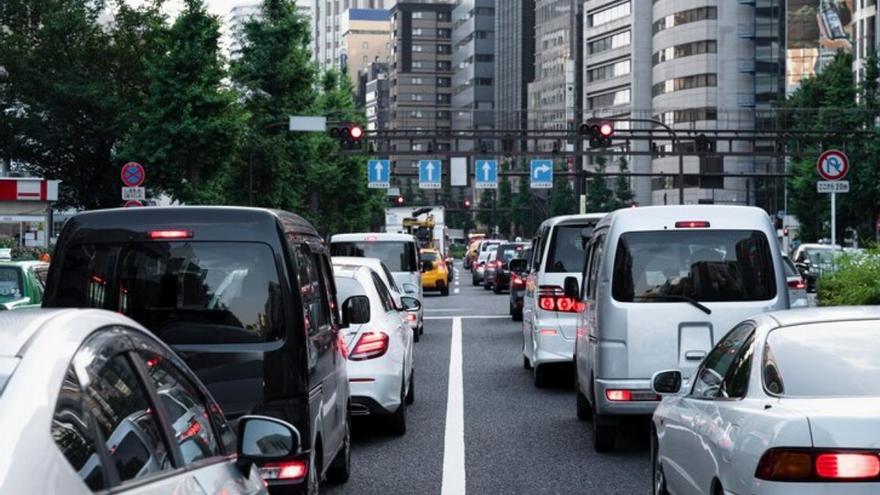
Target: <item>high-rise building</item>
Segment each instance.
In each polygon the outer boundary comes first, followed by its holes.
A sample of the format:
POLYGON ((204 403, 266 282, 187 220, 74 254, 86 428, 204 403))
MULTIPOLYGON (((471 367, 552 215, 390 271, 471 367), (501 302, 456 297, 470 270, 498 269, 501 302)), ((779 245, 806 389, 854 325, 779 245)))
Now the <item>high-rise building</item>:
MULTIPOLYGON (((301 3, 309 2, 312 10, 312 48, 313 60, 324 70, 332 68, 343 69, 345 46, 343 38, 347 16, 347 12, 351 9, 381 9, 390 10, 397 0, 296 0, 301 3)), ((350 64, 359 68, 354 73, 365 65, 360 62, 350 64)))
MULTIPOLYGON (((495 46, 495 0, 460 0, 452 13, 452 66, 454 70, 452 81, 452 129, 485 130, 494 128, 495 120, 494 108, 495 46)), ((469 143, 477 147, 480 143, 469 143)))
MULTIPOLYGON (((236 59, 240 57, 242 45, 244 41, 244 27, 247 22, 253 19, 258 19, 261 15, 262 3, 257 1, 234 6, 230 11, 228 18, 228 50, 230 59, 236 59)), ((302 0, 296 4, 296 11, 305 19, 310 27, 313 23, 312 19, 313 15, 312 6, 308 1, 302 0)), ((310 42, 310 52, 314 52, 314 38, 310 42)))
POLYGON ((850 35, 854 41, 853 62, 853 69, 857 80, 861 80, 865 60, 871 52, 880 53, 877 34, 880 29, 880 18, 875 0, 851 0, 854 9, 850 29, 850 35))
POLYGON ((503 130, 519 130, 527 128, 528 86, 535 78, 535 0, 504 0, 496 3, 495 10, 495 57, 494 94, 496 117, 496 128, 503 130))
POLYGON ((341 35, 341 46, 340 63, 342 68, 348 72, 352 84, 357 82, 359 72, 373 62, 387 63, 390 50, 391 30, 390 11, 382 9, 352 9, 347 10, 342 16, 341 35))
MULTIPOLYGON (((611 117, 630 116, 634 126, 652 125, 663 136, 663 125, 639 123, 638 119, 659 121, 684 135, 691 129, 750 130, 764 128, 766 112, 775 99, 783 97, 785 84, 784 0, 756 0, 741 2, 658 0, 649 3, 636 0, 608 1, 588 0, 584 5, 584 114, 611 117)), ((686 176, 683 186, 678 177, 656 177, 649 182, 637 179, 632 183, 639 204, 676 204, 682 186, 686 203, 706 202, 761 205, 772 209, 768 194, 761 198, 759 188, 769 187, 752 179, 736 178, 699 177, 701 173, 733 173, 776 172, 776 165, 746 156, 725 158, 688 156, 683 160, 686 176)), ((670 143, 655 147, 667 155, 655 159, 634 158, 632 167, 635 172, 677 173, 679 165, 678 150, 670 143)), ((726 143, 709 143, 717 151, 748 151, 741 143, 729 150, 726 143)), ((681 151, 693 150, 694 140, 681 139, 681 151)))
POLYGON ((380 62, 372 62, 359 73, 358 84, 358 99, 360 104, 364 106, 367 120, 366 127, 369 132, 387 128, 388 121, 389 97, 388 64, 380 62))

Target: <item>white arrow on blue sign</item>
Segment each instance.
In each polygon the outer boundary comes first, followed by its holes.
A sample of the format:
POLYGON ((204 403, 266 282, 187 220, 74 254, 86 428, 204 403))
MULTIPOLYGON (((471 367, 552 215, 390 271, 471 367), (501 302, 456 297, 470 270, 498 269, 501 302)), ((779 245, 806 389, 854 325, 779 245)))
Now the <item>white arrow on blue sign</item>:
POLYGON ((546 159, 533 159, 530 164, 530 180, 531 188, 536 189, 552 189, 553 185, 553 161, 546 159))
POLYGON ((368 188, 387 189, 390 187, 390 175, 391 169, 390 160, 369 160, 367 169, 368 175, 368 188))
POLYGON ((442 162, 439 160, 419 160, 419 187, 423 189, 440 189, 442 186, 442 162))
POLYGON ((498 189, 498 165, 497 160, 475 160, 475 189, 498 189))

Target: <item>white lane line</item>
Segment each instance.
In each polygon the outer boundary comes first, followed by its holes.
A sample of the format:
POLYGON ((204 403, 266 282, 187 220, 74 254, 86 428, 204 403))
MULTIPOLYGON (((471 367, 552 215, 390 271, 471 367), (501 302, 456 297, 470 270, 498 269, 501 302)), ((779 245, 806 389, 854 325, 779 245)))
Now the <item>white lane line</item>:
POLYGON ((426 320, 433 320, 466 319, 510 319, 510 316, 494 315, 484 315, 462 316, 448 315, 450 316, 424 316, 423 319, 426 320))
POLYGON ((453 319, 450 354, 446 416, 444 453, 441 495, 462 495, 466 494, 463 400, 462 351, 462 320, 459 316, 453 319))
POLYGON ((460 289, 456 287, 454 290, 454 294, 458 294, 460 293, 460 289))
POLYGON ((425 312, 457 312, 465 310, 462 308, 450 308, 448 309, 426 309, 425 312))

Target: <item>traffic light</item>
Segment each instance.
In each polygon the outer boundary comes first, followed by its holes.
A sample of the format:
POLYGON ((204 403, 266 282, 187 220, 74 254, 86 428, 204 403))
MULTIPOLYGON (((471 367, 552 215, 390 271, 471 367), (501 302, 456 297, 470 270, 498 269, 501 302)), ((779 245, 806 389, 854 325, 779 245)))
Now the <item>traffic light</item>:
POLYGON ((402 196, 398 196, 396 199, 396 203, 399 205, 403 205, 405 202, 405 198, 402 196))
POLYGON ((613 138, 615 132, 613 124, 611 121, 596 119, 592 119, 580 125, 578 131, 581 137, 589 139, 589 144, 591 148, 606 148, 611 146, 613 138))
POLYGON ((355 123, 345 123, 332 127, 329 132, 330 137, 339 141, 341 149, 346 150, 355 150, 362 149, 363 145, 363 141, 365 134, 364 128, 360 125, 355 123))
POLYGON ((465 199, 464 202, 464 207, 466 208, 470 208, 471 206, 471 200, 469 199, 465 199))

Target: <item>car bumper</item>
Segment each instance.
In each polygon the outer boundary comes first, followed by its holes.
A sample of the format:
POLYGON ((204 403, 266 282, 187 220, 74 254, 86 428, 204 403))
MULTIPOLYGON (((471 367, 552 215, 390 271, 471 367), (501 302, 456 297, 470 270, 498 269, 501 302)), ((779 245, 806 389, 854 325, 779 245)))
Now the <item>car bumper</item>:
POLYGON ((727 490, 725 495, 831 495, 871 495, 880 493, 880 486, 876 483, 843 482, 839 483, 820 483, 816 482, 806 483, 778 482, 769 482, 756 479, 752 489, 748 494, 738 494, 727 490))
POLYGON ((422 284, 424 289, 438 289, 447 285, 448 279, 446 273, 441 275, 433 276, 429 278, 423 278, 422 284))
POLYGON ((510 275, 503 272, 495 273, 494 283, 503 288, 506 289, 509 287, 510 281, 510 275))
POLYGON ((595 383, 597 404, 595 404, 595 408, 601 414, 614 415, 652 415, 660 401, 656 400, 612 401, 607 399, 606 390, 626 390, 637 391, 640 393, 650 393, 651 389, 650 380, 613 380, 597 379, 595 383))
POLYGON ((535 326, 535 350, 532 365, 540 365, 558 363, 569 363, 573 362, 573 357, 575 341, 567 338, 555 326, 535 326), (557 329, 556 335, 545 335, 541 334, 541 329, 557 329))
POLYGON ((400 374, 374 373, 357 373, 349 368, 349 382, 353 416, 360 416, 390 414, 397 410, 401 402, 401 378, 400 374), (361 381, 367 379, 374 380, 369 382, 361 381))

